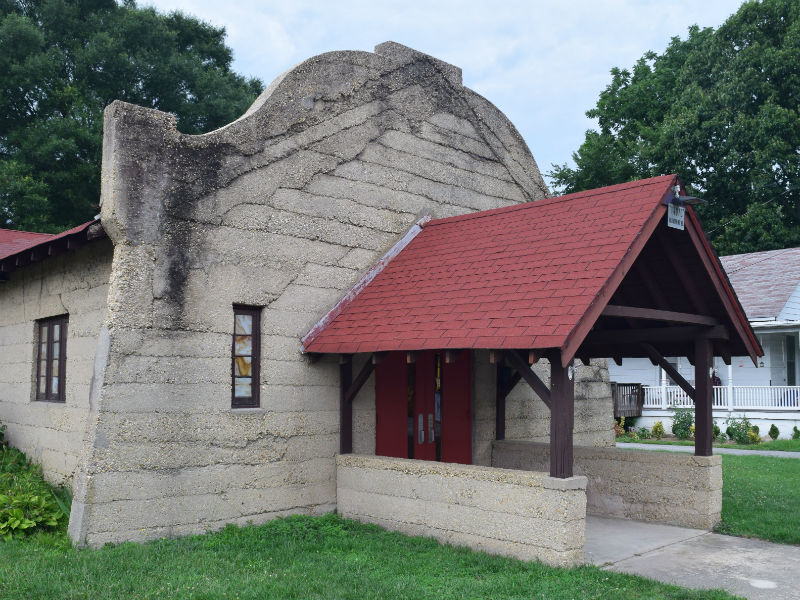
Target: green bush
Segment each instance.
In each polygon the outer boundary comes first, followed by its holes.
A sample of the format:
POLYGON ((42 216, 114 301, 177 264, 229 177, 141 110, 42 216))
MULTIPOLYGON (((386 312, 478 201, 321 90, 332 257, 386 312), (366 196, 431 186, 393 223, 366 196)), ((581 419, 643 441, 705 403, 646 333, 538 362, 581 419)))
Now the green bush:
POLYGON ((674 414, 673 418, 672 433, 682 440, 688 439, 691 434, 692 427, 694 423, 694 412, 692 408, 684 407, 672 407, 673 413, 674 414))
POLYGON ((775 424, 772 424, 770 428, 768 433, 769 437, 773 440, 776 440, 779 436, 779 430, 776 426, 775 424))
POLYGON ((752 429, 751 424, 745 415, 739 418, 730 418, 726 419, 727 429, 727 434, 729 438, 739 444, 746 444, 751 443, 749 435, 752 429))
POLYGON ((759 426, 755 425, 751 425, 751 430, 755 432, 756 434, 760 434, 760 431, 759 426))
POLYGON ((748 442, 746 443, 753 444, 757 444, 761 443, 761 438, 756 428, 752 428, 748 433, 748 442))
POLYGON ((800 429, 796 426, 793 427, 792 440, 796 440, 800 439, 800 429))
POLYGON ((0 538, 9 539, 20 536, 40 528, 57 528, 59 524, 67 521, 69 516, 68 499, 59 498, 49 485, 43 480, 40 468, 28 462, 24 454, 15 448, 4 446, 0 448, 0 538))
POLYGON ((640 439, 650 439, 651 437, 651 432, 645 427, 640 427, 637 432, 640 439))
POLYGON ((715 420, 713 421, 712 434, 712 439, 716 441, 720 438, 721 434, 722 436, 720 427, 718 426, 715 420))
POLYGON ((662 421, 658 421, 653 425, 652 432, 652 437, 657 440, 661 440, 664 434, 664 427, 662 421))

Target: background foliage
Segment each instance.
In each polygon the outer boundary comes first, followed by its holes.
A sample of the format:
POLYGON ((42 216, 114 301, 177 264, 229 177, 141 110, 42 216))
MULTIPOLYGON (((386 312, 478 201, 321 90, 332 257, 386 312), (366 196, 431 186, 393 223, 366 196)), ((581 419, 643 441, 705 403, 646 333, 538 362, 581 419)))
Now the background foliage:
POLYGON ((138 8, 132 0, 119 4, 111 0, 0 0, 0 227, 56 232, 89 220, 97 213, 99 193, 103 108, 116 99, 175 113, 182 133, 202 133, 239 118, 264 87, 258 79, 246 79, 231 70, 232 52, 224 43, 225 31, 177 12, 165 15, 150 8, 138 8))
POLYGON ((719 254, 728 254, 800 246, 800 79, 800 0, 748 1, 718 29, 691 27, 685 41, 675 36, 663 54, 648 52, 630 69, 613 68, 611 81, 587 115, 598 120, 599 131, 587 131, 584 143, 573 156, 577 167, 555 166, 549 174, 557 191, 567 193, 661 174, 678 173, 690 192, 709 201, 698 210, 719 254))

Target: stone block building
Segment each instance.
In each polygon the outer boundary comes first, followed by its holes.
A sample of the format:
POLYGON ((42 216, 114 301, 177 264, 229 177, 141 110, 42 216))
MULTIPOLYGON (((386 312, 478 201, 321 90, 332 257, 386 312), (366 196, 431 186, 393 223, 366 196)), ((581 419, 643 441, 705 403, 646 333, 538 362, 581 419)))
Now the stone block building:
MULTIPOLYGON (((240 119, 206 135, 179 134, 173 116, 117 101, 105 113, 100 216, 59 236, 2 231, 0 242, 0 420, 7 428, 7 439, 41 464, 49 481, 71 484, 74 496, 68 533, 77 544, 90 546, 203 532, 230 523, 258 523, 282 515, 331 511, 496 552, 562 564, 582 563, 587 473, 572 476, 572 442, 589 448, 613 445, 612 406, 603 351, 622 351, 605 343, 597 353, 576 341, 572 354, 583 359, 573 373, 572 356, 523 344, 531 360, 520 367, 520 353, 501 343, 383 350, 315 350, 309 346, 416 238, 429 222, 544 200, 549 194, 529 149, 512 124, 490 102, 463 86, 459 68, 390 41, 369 52, 332 52, 309 59, 277 78, 240 119), (450 442, 438 407, 413 412, 414 377, 426 387, 455 369, 463 400, 458 442, 450 442), (559 444, 550 474, 501 470, 506 440, 553 444, 549 386, 559 415, 558 436, 568 447, 559 444), (383 402, 399 411, 391 437, 381 438, 383 402), (557 399, 562 385, 568 371, 569 407, 557 399), (380 476, 389 482, 380 491, 368 487, 380 476), (519 536, 539 529, 553 535, 519 536), (484 502, 474 495, 488 485, 484 502)), ((595 295, 608 303, 635 258, 645 255, 672 178, 663 178, 630 189, 645 190, 642 235, 631 225, 630 248, 603 266, 612 274, 595 295)), ((725 301, 713 300, 709 309, 735 333, 736 350, 752 354, 752 345, 725 301)), ((508 446, 511 467, 533 468, 517 456, 520 446, 508 446)), ((714 275, 702 271, 703 285, 713 292, 714 275)), ((704 471, 712 481, 720 466, 712 460, 704 471)), ((438 257, 432 254, 422 268, 436 270, 438 257)))

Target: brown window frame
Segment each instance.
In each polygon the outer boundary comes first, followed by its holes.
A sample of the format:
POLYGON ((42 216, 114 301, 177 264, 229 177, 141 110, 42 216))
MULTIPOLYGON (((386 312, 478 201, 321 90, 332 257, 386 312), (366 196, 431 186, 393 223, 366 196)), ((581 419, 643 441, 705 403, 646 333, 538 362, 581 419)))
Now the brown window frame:
POLYGON ((37 320, 37 352, 35 388, 35 397, 36 401, 62 403, 66 401, 65 387, 67 352, 67 336, 68 314, 60 316, 37 320), (58 372, 58 384, 57 391, 53 393, 51 383, 53 375, 54 348, 53 331, 55 325, 60 325, 58 372), (42 375, 41 371, 42 365, 42 340, 45 339, 44 332, 47 332, 46 339, 45 378, 44 392, 39 392, 42 375))
POLYGON ((234 304, 233 308, 234 318, 234 328, 232 334, 231 359, 231 408, 260 408, 260 370, 261 348, 261 319, 262 307, 234 304), (236 319, 237 315, 252 315, 251 344, 251 395, 248 399, 236 396, 236 319))

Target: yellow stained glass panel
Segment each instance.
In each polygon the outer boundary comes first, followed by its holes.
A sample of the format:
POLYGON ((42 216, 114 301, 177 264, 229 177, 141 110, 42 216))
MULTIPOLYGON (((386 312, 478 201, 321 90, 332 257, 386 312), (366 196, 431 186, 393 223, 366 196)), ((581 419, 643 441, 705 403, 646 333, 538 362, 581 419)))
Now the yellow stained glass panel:
POLYGON ((251 369, 252 371, 251 357, 235 357, 235 376, 241 376, 250 377, 252 374, 251 369))

